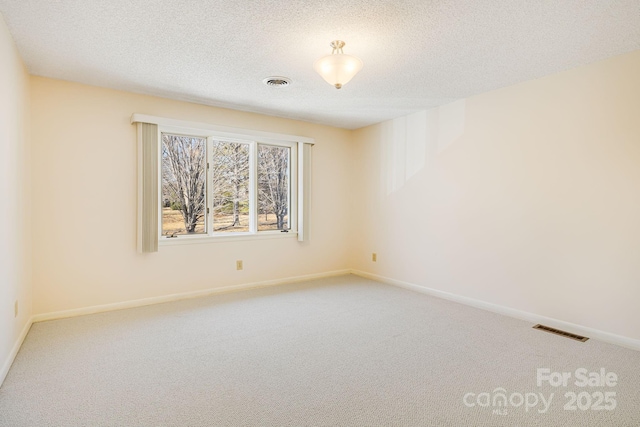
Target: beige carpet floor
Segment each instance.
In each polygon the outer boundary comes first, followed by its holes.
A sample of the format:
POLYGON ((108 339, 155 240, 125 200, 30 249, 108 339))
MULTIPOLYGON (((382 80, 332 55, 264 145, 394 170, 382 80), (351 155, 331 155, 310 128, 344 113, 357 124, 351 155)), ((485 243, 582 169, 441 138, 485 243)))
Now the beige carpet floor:
POLYGON ((640 426, 640 353, 593 340, 582 343, 532 329, 528 323, 350 275, 339 277, 34 324, 0 391, 0 425, 9 427, 68 426, 574 426, 640 426), (599 373, 601 368, 617 377, 614 386, 610 375, 608 386, 576 386, 583 369, 599 373), (537 369, 572 373, 566 386, 537 385, 537 369))

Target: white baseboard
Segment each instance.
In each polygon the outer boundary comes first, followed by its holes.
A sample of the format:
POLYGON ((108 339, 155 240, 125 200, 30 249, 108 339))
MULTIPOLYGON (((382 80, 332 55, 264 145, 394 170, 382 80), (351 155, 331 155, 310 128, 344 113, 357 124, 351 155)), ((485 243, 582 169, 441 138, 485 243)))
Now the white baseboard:
POLYGON ((358 270, 345 269, 333 271, 237 285, 195 291, 94 306, 34 315, 29 319, 0 371, 0 386, 4 380, 30 328, 32 323, 96 313, 137 307, 211 295, 298 282, 311 280, 347 274, 353 274, 377 281, 411 290, 500 314, 534 323, 539 323, 587 336, 605 342, 640 351, 640 340, 633 339, 580 325, 511 308, 422 286, 358 270))
POLYGON ((12 349, 0 370, 0 387, 5 379, 18 353, 20 348, 30 329, 33 322, 33 317, 30 317, 25 325, 22 330, 12 349))
POLYGON ((123 309, 132 308, 161 303, 231 292, 278 285, 312 280, 322 278, 348 274, 352 271, 346 269, 327 272, 285 278, 266 281, 256 282, 195 291, 140 299, 100 305, 68 310, 46 313, 34 315, 32 318, 33 322, 38 322, 78 316, 123 309))
POLYGON ((534 323, 538 323, 542 324, 588 337, 627 348, 640 351, 640 340, 630 338, 560 320, 487 302, 446 292, 410 283, 397 280, 358 270, 351 270, 351 273, 362 277, 429 295, 500 314, 534 323))

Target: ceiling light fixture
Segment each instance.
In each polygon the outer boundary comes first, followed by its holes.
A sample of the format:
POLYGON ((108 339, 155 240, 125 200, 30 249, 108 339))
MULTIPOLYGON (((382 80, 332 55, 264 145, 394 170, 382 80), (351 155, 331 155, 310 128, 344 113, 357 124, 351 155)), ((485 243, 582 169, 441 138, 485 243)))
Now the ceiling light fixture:
POLYGON ((318 59, 314 64, 315 71, 319 73, 322 78, 337 89, 343 88, 341 87, 350 81, 363 67, 363 63, 359 58, 344 54, 343 49, 345 41, 335 40, 330 45, 333 49, 331 54, 318 59))

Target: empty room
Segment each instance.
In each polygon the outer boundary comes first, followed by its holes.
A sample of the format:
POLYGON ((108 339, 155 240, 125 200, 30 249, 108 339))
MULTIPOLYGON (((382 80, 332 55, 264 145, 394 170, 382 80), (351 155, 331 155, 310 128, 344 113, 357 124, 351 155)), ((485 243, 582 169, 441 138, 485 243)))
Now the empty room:
POLYGON ((0 427, 99 426, 640 426, 640 0, 492 1, 452 0, 338 1, 0 0, 0 427))

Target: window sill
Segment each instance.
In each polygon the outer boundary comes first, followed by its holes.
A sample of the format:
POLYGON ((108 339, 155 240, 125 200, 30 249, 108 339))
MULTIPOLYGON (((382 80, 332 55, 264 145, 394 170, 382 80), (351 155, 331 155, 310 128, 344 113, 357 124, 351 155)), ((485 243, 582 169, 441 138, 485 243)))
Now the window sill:
POLYGON ((159 246, 189 245, 192 244, 203 244, 223 242, 231 242, 255 240, 284 239, 297 238, 298 233, 291 231, 286 233, 278 232, 265 232, 253 234, 227 234, 211 236, 210 235, 192 236, 181 236, 173 238, 166 238, 164 237, 159 240, 159 246))

